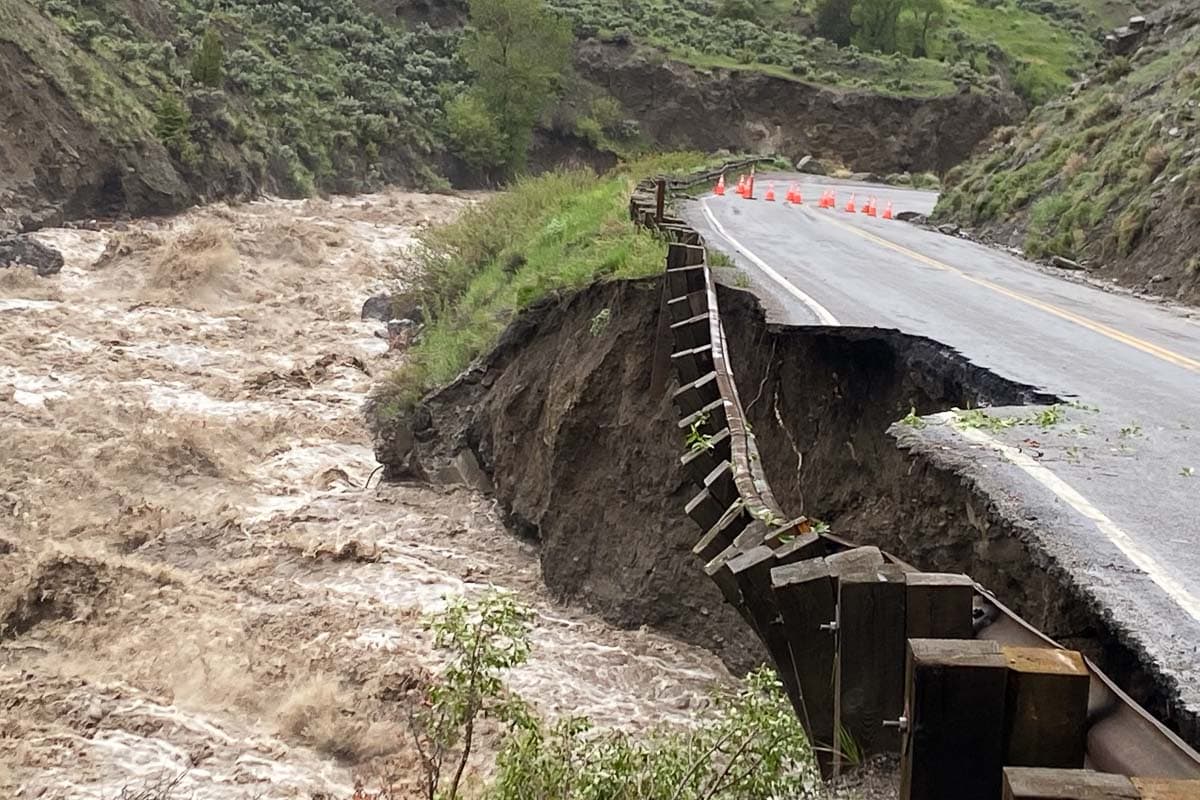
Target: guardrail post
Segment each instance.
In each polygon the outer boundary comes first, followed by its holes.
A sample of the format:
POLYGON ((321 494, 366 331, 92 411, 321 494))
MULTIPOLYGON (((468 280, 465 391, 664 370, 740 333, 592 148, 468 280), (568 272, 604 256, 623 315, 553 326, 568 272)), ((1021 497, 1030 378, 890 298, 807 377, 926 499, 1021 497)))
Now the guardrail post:
POLYGON ((974 592, 974 583, 966 575, 935 573, 908 573, 906 577, 906 603, 907 637, 911 639, 974 639, 972 612, 974 592))
POLYGON ((852 738, 862 755, 899 751, 900 738, 898 729, 884 727, 884 722, 899 719, 903 709, 906 628, 905 609, 905 573, 899 566, 882 565, 877 567, 856 569, 838 574, 838 650, 835 680, 836 724, 852 738))
POLYGON ((1008 664, 1009 674, 1006 707, 1006 765, 1024 767, 1079 768, 1083 766, 1086 749, 1086 723, 1090 678, 1083 657, 1076 651, 1046 648, 1004 647, 1003 651, 1008 664))
POLYGON ((1140 800, 1139 792, 1127 776, 1081 770, 1061 770, 1037 768, 1022 768, 1006 767, 1003 771, 1003 800, 1140 800))
POLYGON ((812 744, 823 773, 828 775, 836 742, 834 730, 833 684, 836 624, 836 586, 825 559, 817 558, 773 568, 771 572, 771 585, 784 625, 799 694, 796 710, 812 744))
POLYGON ((997 643, 984 640, 909 639, 907 653, 905 714, 900 721, 904 736, 901 760, 901 800, 945 800, 952 798, 995 800, 1001 793, 1004 744, 1004 707, 1008 664, 997 643))

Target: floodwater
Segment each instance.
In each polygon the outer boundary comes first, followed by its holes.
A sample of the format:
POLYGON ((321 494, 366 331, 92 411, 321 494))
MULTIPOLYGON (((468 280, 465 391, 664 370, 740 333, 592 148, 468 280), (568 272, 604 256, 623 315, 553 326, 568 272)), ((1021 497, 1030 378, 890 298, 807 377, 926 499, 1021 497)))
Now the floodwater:
MULTIPOLYGON (((355 781, 398 775, 401 792, 415 788, 415 760, 405 730, 405 695, 439 664, 421 620, 451 597, 502 587, 515 592, 535 610, 532 657, 506 681, 545 714, 586 714, 603 727, 693 723, 713 687, 732 680, 713 655, 646 630, 624 631, 552 601, 541 585, 536 549, 506 533, 491 500, 466 491, 413 485, 380 487, 360 408, 373 381, 403 363, 403 351, 379 336, 383 324, 358 318, 362 302, 390 280, 403 281, 415 232, 453 217, 471 198, 389 192, 352 198, 210 206, 172 219, 134 221, 120 230, 45 230, 36 237, 65 253, 66 267, 58 276, 38 278, 22 268, 0 272, 0 796, 24 798, 111 798, 135 795, 207 798, 350 798, 355 781)), ((483 774, 497 734, 487 729, 474 767, 483 774)))

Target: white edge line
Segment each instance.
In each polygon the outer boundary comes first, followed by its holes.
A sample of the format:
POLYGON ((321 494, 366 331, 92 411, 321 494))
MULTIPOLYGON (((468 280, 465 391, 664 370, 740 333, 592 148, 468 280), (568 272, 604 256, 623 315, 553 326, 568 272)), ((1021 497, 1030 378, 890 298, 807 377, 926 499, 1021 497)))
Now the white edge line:
POLYGON ((1200 600, 1186 587, 1167 572, 1155 558, 1140 548, 1132 538, 1078 492, 1049 469, 1018 449, 1002 443, 984 432, 974 428, 964 428, 954 424, 954 411, 928 416, 927 420, 946 424, 967 440, 996 451, 1080 514, 1089 520, 1131 561, 1142 570, 1187 613, 1200 623, 1200 600))
POLYGON ((728 241, 738 251, 758 267, 769 277, 807 307, 817 318, 821 324, 832 326, 841 326, 840 321, 822 305, 812 297, 798 288, 742 244, 730 235, 712 213, 708 205, 708 197, 700 201, 703 212, 718 234, 728 241))

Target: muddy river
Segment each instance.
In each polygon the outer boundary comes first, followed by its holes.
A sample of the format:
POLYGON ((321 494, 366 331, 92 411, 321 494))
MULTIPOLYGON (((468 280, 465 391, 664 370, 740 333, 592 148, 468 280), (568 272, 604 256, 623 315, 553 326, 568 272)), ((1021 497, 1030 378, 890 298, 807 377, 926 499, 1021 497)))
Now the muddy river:
MULTIPOLYGON (((547 715, 579 712, 608 727, 688 723, 715 684, 732 680, 713 655, 649 631, 623 631, 552 601, 541 587, 536 551, 506 533, 490 500, 468 492, 411 485, 380 487, 360 409, 373 380, 401 364, 405 354, 380 337, 382 323, 360 320, 361 303, 404 269, 417 230, 450 218, 472 199, 391 192, 354 198, 213 206, 168 220, 136 221, 119 230, 45 230, 36 236, 67 258, 62 274, 42 279, 23 269, 0 270, 0 797, 110 799, 175 783, 176 796, 198 798, 350 798, 355 781, 389 774, 415 789, 414 761, 397 701, 438 663, 420 619, 452 597, 498 586, 515 591, 536 610, 533 656, 508 682, 547 715)), ((496 743, 489 732, 476 766, 482 769, 496 743)))

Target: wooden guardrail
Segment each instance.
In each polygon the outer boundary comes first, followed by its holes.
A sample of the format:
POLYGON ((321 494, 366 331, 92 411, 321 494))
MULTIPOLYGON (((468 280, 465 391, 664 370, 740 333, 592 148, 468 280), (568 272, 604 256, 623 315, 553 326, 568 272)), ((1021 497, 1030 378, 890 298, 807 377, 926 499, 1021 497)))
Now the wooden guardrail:
POLYGON ((673 393, 681 432, 691 445, 680 461, 698 489, 685 510, 703 532, 693 551, 723 593, 763 641, 827 776, 838 773, 845 762, 875 753, 900 753, 903 800, 983 800, 1036 797, 1200 798, 1200 755, 1137 705, 1091 662, 1045 637, 967 576, 923 573, 890 554, 815 532, 805 518, 788 520, 772 494, 740 402, 720 316, 716 286, 699 232, 664 209, 661 195, 670 189, 712 182, 726 171, 748 167, 750 162, 732 162, 717 170, 682 179, 639 182, 630 202, 631 219, 668 241, 660 326, 678 384, 673 393), (1111 778, 1132 793, 1103 795, 1076 788, 1111 778))

